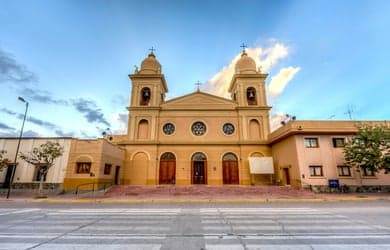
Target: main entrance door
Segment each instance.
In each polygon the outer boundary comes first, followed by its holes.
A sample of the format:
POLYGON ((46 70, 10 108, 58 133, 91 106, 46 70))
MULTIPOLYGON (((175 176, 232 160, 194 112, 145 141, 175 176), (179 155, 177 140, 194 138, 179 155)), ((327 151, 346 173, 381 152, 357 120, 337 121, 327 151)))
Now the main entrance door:
POLYGON ((206 156, 202 153, 195 153, 192 158, 192 184, 207 184, 207 160, 206 156))
POLYGON ((161 157, 160 161, 159 176, 159 184, 175 184, 176 164, 176 160, 175 156, 171 153, 164 153, 161 157))
POLYGON ((223 184, 239 184, 239 179, 238 162, 236 157, 234 154, 228 153, 223 158, 222 171, 223 169, 223 184))

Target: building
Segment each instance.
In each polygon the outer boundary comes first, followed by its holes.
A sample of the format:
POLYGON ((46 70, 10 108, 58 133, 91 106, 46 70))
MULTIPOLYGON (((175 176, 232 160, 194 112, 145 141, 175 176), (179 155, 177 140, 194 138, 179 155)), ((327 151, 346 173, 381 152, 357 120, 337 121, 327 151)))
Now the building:
MULTIPOLYGON (((265 82, 267 75, 258 70, 254 61, 244 50, 236 64, 229 89, 231 100, 199 91, 166 101, 168 86, 162 73, 162 68, 152 51, 142 62, 140 69, 129 75, 131 86, 128 126, 127 134, 91 140, 83 140, 75 138, 23 138, 20 151, 27 152, 49 140, 59 141, 65 150, 63 156, 59 158, 46 176, 46 183, 58 189, 72 190, 79 189, 93 189, 108 185, 158 185, 162 184, 179 185, 196 185, 200 184, 215 185, 285 185, 308 188, 321 191, 328 191, 330 182, 336 181, 340 186, 347 186, 352 190, 390 190, 390 176, 382 172, 376 174, 366 169, 354 169, 344 163, 343 149, 345 141, 356 134, 358 121, 299 121, 292 119, 270 134, 269 112, 271 108, 267 105, 265 82)), ((37 185, 37 170, 19 159, 14 182, 15 187, 31 188, 37 185)), ((6 158, 14 159, 17 139, 0 139, 0 149, 7 150, 6 158)), ((9 185, 11 166, 0 175, 4 187, 9 185)), ((389 122, 362 121, 369 124, 390 126, 389 122)))
POLYGON ((233 99, 226 99, 199 91, 170 100, 165 99, 168 88, 161 66, 154 54, 150 53, 146 59, 142 61, 141 68, 129 76, 132 86, 129 110, 128 134, 114 136, 114 143, 125 149, 125 161, 123 171, 121 175, 121 183, 127 185, 147 185, 170 184, 182 185, 199 184, 219 185, 228 184, 236 184, 245 185, 270 183, 270 174, 261 174, 251 175, 249 165, 249 157, 258 158, 271 156, 271 149, 268 144, 269 124, 269 107, 266 100, 265 81, 267 75, 257 70, 255 62, 244 50, 236 65, 235 73, 230 83, 229 91, 233 99))
POLYGON ((108 140, 103 138, 99 139, 93 139, 87 140, 73 139, 68 155, 68 166, 67 166, 63 181, 63 188, 67 190, 89 189, 88 190, 100 188, 107 186, 116 185, 120 185, 120 174, 124 164, 125 153, 123 149, 113 144, 108 140))
POLYGON ((279 185, 291 185, 291 186, 308 188, 318 191, 329 191, 329 180, 336 180, 341 187, 346 187, 352 191, 378 191, 383 190, 390 191, 390 176, 383 170, 378 173, 373 172, 367 168, 356 169, 345 164, 343 149, 346 141, 357 133, 358 129, 358 125, 366 124, 371 125, 380 125, 390 127, 389 121, 290 121, 283 126, 271 133, 269 137, 269 142, 272 148, 272 153, 274 161, 276 179, 279 185))
MULTIPOLYGON (((62 186, 66 170, 67 170, 70 147, 73 139, 66 137, 58 137, 54 138, 24 138, 21 140, 19 152, 27 153, 32 151, 34 147, 38 147, 48 141, 58 142, 64 149, 63 155, 55 160, 54 165, 49 170, 44 178, 45 186, 44 188, 57 192, 62 190, 62 186)), ((14 175, 13 188, 26 189, 38 189, 39 185, 39 169, 18 158, 16 170, 14 175)), ((6 151, 4 157, 12 161, 14 160, 18 141, 18 138, 0 138, 0 150, 6 151)), ((4 188, 8 188, 10 184, 11 176, 14 166, 14 162, 11 162, 11 164, 0 172, 0 187, 4 188)))

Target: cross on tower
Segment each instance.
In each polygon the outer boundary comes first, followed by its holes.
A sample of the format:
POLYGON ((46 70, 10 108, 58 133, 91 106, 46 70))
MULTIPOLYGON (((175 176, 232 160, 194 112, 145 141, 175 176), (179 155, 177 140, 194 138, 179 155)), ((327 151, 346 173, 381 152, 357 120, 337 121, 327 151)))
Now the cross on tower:
POLYGON ((151 51, 152 55, 155 50, 153 46, 152 45, 151 49, 148 49, 151 51))
POLYGON ((197 91, 200 91, 200 85, 202 85, 202 82, 201 84, 199 80, 197 83, 194 84, 197 86, 197 91))
POLYGON ((243 42, 242 45, 239 47, 243 48, 243 52, 245 52, 245 48, 247 47, 243 42))

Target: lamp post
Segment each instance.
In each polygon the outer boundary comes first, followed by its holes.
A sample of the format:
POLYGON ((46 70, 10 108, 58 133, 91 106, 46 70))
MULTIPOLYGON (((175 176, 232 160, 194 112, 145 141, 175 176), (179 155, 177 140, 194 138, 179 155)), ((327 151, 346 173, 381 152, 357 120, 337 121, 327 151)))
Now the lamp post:
POLYGON ((22 97, 19 96, 18 99, 20 101, 24 103, 25 103, 25 111, 24 115, 21 129, 16 150, 14 162, 14 167, 13 167, 10 180, 7 194, 6 198, 8 199, 10 194, 11 188, 16 170, 17 164, 17 160, 20 144, 23 133, 24 125, 26 118, 29 103, 22 97))

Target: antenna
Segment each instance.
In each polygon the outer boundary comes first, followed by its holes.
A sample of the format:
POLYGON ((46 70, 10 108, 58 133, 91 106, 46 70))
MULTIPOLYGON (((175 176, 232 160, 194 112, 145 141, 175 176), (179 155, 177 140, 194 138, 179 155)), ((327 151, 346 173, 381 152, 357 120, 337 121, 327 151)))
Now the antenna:
POLYGON ((343 114, 348 115, 349 119, 352 120, 352 114, 354 111, 352 106, 349 106, 347 110, 347 111, 343 114))

